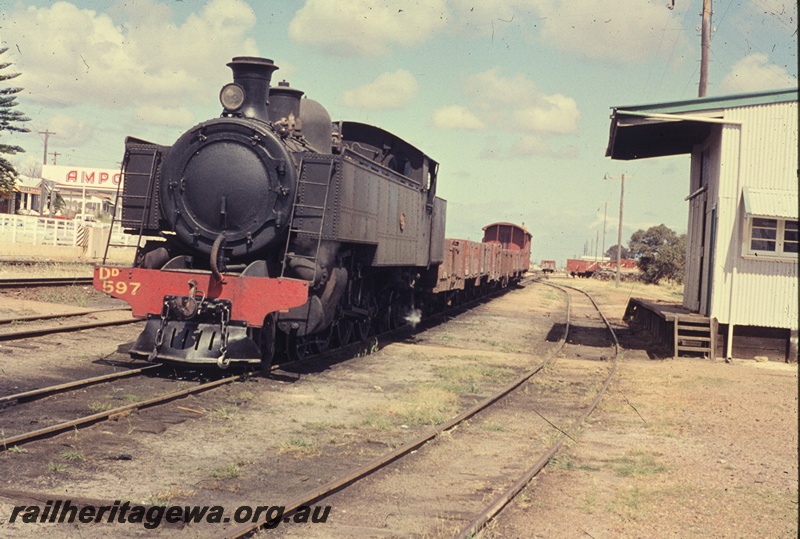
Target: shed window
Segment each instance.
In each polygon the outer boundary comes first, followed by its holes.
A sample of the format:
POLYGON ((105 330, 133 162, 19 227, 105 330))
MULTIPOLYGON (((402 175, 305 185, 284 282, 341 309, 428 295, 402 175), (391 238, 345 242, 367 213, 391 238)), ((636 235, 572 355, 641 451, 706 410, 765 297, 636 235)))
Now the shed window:
POLYGON ((773 218, 757 217, 751 217, 748 229, 747 255, 758 257, 796 258, 798 251, 798 221, 773 218))
POLYGON ((798 221, 785 221, 784 234, 783 251, 787 253, 798 253, 798 221))

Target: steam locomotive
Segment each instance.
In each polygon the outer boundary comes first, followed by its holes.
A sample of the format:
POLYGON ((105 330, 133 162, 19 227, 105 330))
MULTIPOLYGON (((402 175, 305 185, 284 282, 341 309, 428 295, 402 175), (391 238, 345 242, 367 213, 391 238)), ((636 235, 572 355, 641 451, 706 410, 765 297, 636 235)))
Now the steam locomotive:
POLYGON ((446 202, 436 195, 438 163, 420 150, 381 128, 350 121, 333 122, 325 108, 285 82, 270 86, 272 74, 277 68, 269 58, 236 57, 229 63, 234 79, 220 90, 221 115, 189 129, 170 147, 128 137, 124 145, 121 225, 127 233, 138 235, 139 243, 133 267, 97 266, 93 283, 97 289, 129 302, 134 317, 146 319, 146 326, 130 350, 131 356, 187 364, 215 364, 225 369, 233 362, 260 362, 269 366, 277 350, 296 358, 356 339, 366 340, 372 332, 402 325, 410 314, 427 312, 494 286, 505 286, 518 280, 528 268, 531 236, 525 229, 506 222, 488 226, 483 243, 444 239, 446 202))

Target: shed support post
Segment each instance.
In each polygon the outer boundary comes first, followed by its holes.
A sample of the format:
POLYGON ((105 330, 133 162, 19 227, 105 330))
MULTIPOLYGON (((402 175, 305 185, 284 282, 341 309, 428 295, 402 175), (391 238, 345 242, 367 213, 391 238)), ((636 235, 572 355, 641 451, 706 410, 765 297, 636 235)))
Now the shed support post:
POLYGON ((790 329, 789 346, 789 351, 787 359, 787 362, 794 363, 798 362, 798 329, 790 329))
POLYGON ((726 360, 732 359, 733 334, 734 330, 734 324, 729 322, 727 331, 726 348, 725 352, 726 356, 726 360))
POLYGON ((715 318, 711 318, 709 323, 710 327, 710 341, 709 345, 710 349, 709 355, 712 362, 716 360, 716 350, 718 334, 718 320, 715 318))
POLYGON ((679 323, 679 318, 677 314, 673 318, 673 359, 677 359, 679 355, 679 333, 678 329, 679 323))

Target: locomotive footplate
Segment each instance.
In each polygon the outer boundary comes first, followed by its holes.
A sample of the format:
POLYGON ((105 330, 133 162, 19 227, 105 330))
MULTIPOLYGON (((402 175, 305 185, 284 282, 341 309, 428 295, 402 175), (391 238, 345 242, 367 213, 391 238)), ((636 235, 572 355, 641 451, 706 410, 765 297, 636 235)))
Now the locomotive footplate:
POLYGON ((211 300, 186 296, 175 296, 169 295, 164 297, 161 315, 148 315, 146 326, 130 350, 131 355, 146 358, 150 361, 215 364, 225 369, 231 361, 242 362, 260 362, 260 349, 250 336, 245 323, 230 321, 231 301, 215 299, 211 300))

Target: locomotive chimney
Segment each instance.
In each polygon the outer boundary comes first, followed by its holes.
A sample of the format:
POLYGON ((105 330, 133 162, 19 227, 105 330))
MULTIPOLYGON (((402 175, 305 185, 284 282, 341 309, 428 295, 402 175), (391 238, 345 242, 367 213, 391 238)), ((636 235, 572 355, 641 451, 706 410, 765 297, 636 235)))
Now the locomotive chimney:
MULTIPOLYGON (((231 62, 227 64, 233 71, 233 80, 235 85, 239 85, 243 91, 242 102, 237 108, 231 108, 236 105, 227 105, 223 99, 223 104, 226 108, 225 112, 239 114, 245 117, 268 121, 268 95, 271 77, 272 73, 279 68, 270 59, 255 57, 234 57, 231 62)), ((231 85, 227 85, 222 89, 223 95, 231 85)))

